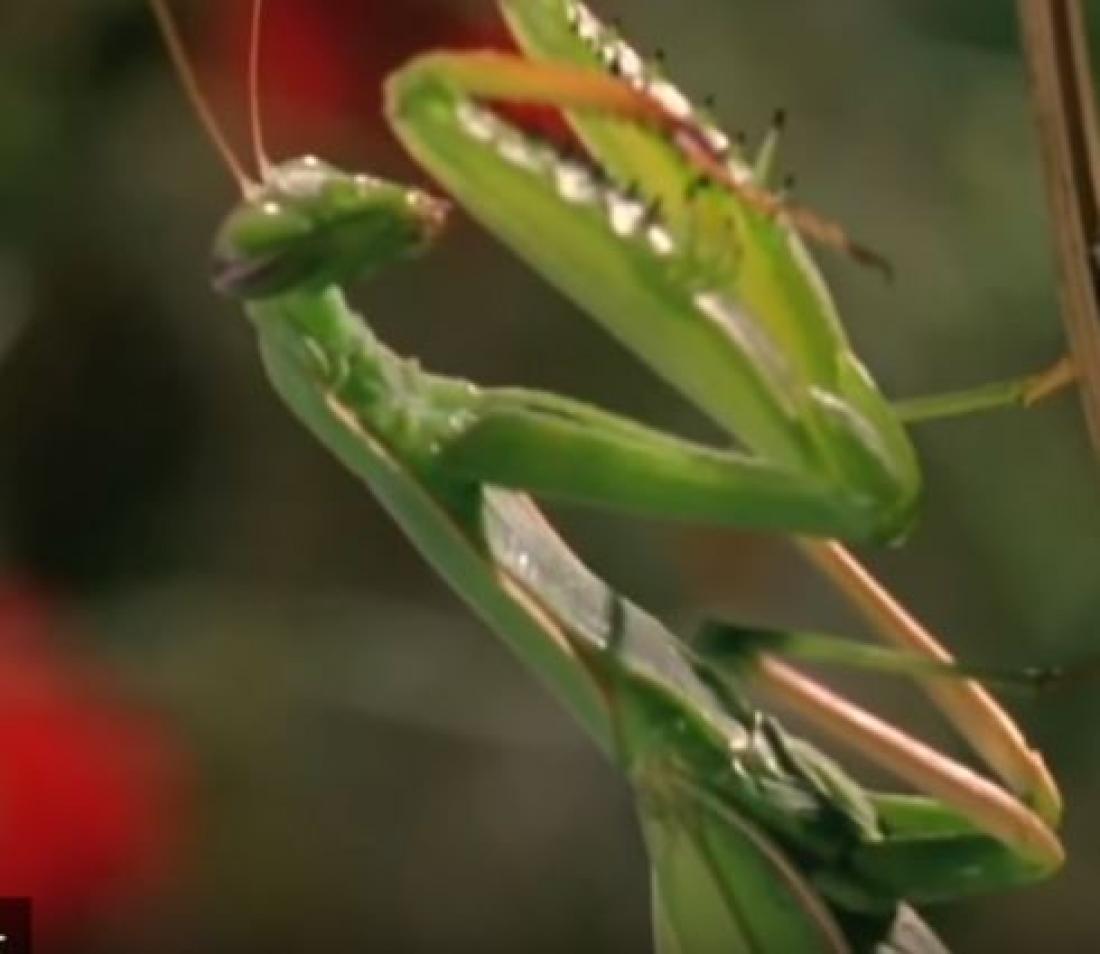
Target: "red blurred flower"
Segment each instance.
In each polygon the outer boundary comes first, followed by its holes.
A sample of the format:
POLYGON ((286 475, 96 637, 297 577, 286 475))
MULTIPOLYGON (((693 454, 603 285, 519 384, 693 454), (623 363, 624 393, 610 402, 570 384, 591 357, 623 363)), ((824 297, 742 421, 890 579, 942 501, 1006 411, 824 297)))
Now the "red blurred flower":
MULTIPOLYGON (((365 129, 380 120, 382 82, 387 74, 416 53, 439 46, 490 45, 501 40, 502 31, 487 31, 463 17, 452 6, 438 0, 402 0, 400 4, 377 0, 270 0, 265 7, 263 30, 262 83, 265 112, 276 140, 291 132, 295 139, 354 123, 365 129)), ((252 0, 235 0, 216 5, 204 47, 220 75, 244 77, 251 24, 252 0)))
MULTIPOLYGON (((336 135, 358 141, 383 129, 381 90, 386 76, 413 56, 434 49, 514 48, 510 35, 492 6, 489 17, 470 19, 445 0, 403 0, 398 4, 383 0, 267 0, 263 30, 262 82, 265 122, 272 141, 282 147, 278 154, 324 149, 336 135)), ((221 77, 244 77, 251 24, 252 0, 235 0, 216 5, 204 46, 211 65, 221 77)), ((526 122, 557 132, 564 127, 549 118, 551 110, 519 110, 526 122)))
POLYGON ((186 759, 163 725, 151 715, 119 700, 105 675, 67 655, 57 644, 49 605, 31 589, 0 582, 0 896, 30 896, 34 900, 36 929, 44 938, 55 938, 105 915, 133 913, 133 905, 158 886, 179 861, 189 785, 186 759))

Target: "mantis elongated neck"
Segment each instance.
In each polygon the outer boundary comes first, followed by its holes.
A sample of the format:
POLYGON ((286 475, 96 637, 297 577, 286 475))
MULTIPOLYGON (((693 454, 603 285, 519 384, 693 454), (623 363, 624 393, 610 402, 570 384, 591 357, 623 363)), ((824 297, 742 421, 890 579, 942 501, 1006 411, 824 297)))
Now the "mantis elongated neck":
POLYGON ((261 333, 272 323, 288 324, 299 334, 303 341, 309 341, 325 352, 336 351, 344 353, 359 352, 368 353, 383 346, 363 319, 348 307, 342 289, 337 286, 329 286, 319 291, 296 291, 247 302, 246 313, 261 333))
POLYGON ((434 471, 432 461, 442 441, 454 436, 455 430, 463 425, 471 401, 476 401, 476 388, 467 382, 425 373, 417 362, 394 352, 375 336, 363 317, 348 307, 342 289, 332 285, 318 292, 295 292, 248 303, 247 312, 258 333, 269 374, 273 373, 271 360, 278 360, 281 376, 292 375, 297 388, 317 392, 335 414, 348 416, 419 472, 421 479, 432 482, 438 489, 454 484, 462 490, 469 487, 469 480, 455 481, 434 471))
POLYGON ((348 307, 342 288, 330 286, 318 292, 295 292, 249 302, 245 310, 262 337, 276 337, 309 376, 327 385, 335 392, 353 391, 346 396, 354 403, 368 406, 376 400, 401 359, 378 339, 363 318, 348 307))

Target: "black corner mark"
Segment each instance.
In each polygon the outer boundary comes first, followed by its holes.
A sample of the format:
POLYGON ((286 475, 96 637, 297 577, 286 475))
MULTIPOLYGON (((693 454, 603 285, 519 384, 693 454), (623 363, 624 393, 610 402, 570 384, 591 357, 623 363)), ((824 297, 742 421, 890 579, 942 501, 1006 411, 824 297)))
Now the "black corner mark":
POLYGON ((31 901, 27 898, 0 898, 0 954, 33 954, 31 931, 31 901))

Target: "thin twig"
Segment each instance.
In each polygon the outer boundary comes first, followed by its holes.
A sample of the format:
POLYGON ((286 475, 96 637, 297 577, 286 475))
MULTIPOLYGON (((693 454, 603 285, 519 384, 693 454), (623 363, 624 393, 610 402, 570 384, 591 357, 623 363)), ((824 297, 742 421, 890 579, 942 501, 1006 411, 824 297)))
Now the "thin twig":
POLYGON ((1100 455, 1100 262, 1097 257, 1100 240, 1100 135, 1087 39, 1086 23, 1080 0, 1017 0, 1022 42, 1029 70, 1032 105, 1036 119, 1057 258, 1063 319, 1093 446, 1100 455))

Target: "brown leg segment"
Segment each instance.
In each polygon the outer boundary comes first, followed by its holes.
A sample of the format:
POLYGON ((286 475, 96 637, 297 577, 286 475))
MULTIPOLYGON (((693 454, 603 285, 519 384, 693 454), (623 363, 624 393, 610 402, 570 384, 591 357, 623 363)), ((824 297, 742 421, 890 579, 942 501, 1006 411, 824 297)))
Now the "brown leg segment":
MULTIPOLYGON (((975 681, 948 677, 924 676, 916 679, 928 696, 973 748, 1001 778, 1047 822, 1057 824, 1063 810, 1060 793, 1040 754, 1032 749, 1014 721, 997 701, 975 681)), ((907 610, 838 542, 803 539, 800 543, 801 549, 822 573, 837 586, 883 638, 900 647, 941 662, 953 662, 953 657, 934 636, 907 610)))
POLYGON ((777 660, 762 657, 754 683, 776 701, 815 724, 836 740, 913 785, 916 789, 951 806, 980 829, 1011 846, 1044 868, 1056 869, 1064 860, 1064 849, 1045 821, 1000 787, 866 711, 845 700, 777 660))

